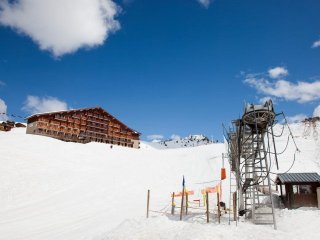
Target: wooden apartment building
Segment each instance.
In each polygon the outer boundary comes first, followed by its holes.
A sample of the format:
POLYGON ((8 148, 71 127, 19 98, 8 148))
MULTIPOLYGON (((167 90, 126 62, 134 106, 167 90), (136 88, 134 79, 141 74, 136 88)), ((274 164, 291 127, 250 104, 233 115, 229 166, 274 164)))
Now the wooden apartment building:
POLYGON ((93 141, 135 148, 139 148, 139 141, 140 133, 130 128, 100 107, 96 107, 94 108, 87 108, 64 111, 35 114, 27 118, 27 134, 33 134, 47 136, 66 141, 85 143, 93 141))

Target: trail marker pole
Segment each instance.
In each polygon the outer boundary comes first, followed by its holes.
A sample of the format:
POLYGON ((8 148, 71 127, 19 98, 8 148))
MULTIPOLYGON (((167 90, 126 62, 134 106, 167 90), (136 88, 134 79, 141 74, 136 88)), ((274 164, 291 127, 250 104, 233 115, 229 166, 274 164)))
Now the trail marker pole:
POLYGON ((172 198, 172 203, 171 214, 174 215, 175 209, 174 197, 176 196, 174 196, 175 194, 173 191, 172 198))
POLYGON ((208 192, 206 192, 206 211, 207 223, 209 223, 209 203, 208 192))
POLYGON ((218 210, 218 223, 220 224, 221 211, 220 208, 220 199, 219 192, 217 192, 217 196, 218 210))
POLYGON ((180 221, 182 220, 182 216, 184 207, 183 206, 184 202, 185 188, 185 179, 183 174, 182 189, 182 195, 181 202, 180 217, 180 221))
POLYGON ((150 190, 148 190, 147 197, 147 212, 146 216, 148 219, 149 215, 149 211, 150 197, 150 190))

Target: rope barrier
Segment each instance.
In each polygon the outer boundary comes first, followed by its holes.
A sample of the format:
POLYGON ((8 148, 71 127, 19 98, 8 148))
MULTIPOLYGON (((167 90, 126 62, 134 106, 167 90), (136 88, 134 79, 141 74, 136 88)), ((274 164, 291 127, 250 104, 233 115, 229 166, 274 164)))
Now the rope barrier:
POLYGON ((217 182, 222 181, 220 179, 218 180, 214 180, 205 182, 193 183, 196 184, 205 184, 215 182, 217 182))

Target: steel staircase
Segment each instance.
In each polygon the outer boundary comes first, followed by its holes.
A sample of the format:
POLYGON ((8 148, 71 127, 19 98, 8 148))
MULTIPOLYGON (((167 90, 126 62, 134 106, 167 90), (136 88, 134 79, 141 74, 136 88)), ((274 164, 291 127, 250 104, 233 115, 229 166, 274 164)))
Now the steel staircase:
POLYGON ((245 159, 241 167, 244 168, 240 178, 245 180, 242 184, 242 191, 244 203, 245 214, 247 218, 251 218, 253 223, 258 224, 272 224, 276 229, 276 225, 270 178, 268 165, 267 153, 265 149, 264 136, 264 132, 253 133, 250 137, 246 132, 245 143, 243 146, 241 156, 245 159))

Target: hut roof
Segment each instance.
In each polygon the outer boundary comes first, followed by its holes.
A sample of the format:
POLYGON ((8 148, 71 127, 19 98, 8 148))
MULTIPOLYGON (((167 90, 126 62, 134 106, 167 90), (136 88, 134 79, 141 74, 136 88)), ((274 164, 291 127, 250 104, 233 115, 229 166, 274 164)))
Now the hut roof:
POLYGON ((280 182, 283 183, 311 183, 320 182, 320 176, 318 173, 314 172, 309 172, 311 173, 286 173, 278 174, 276 179, 276 183, 279 184, 280 182))

